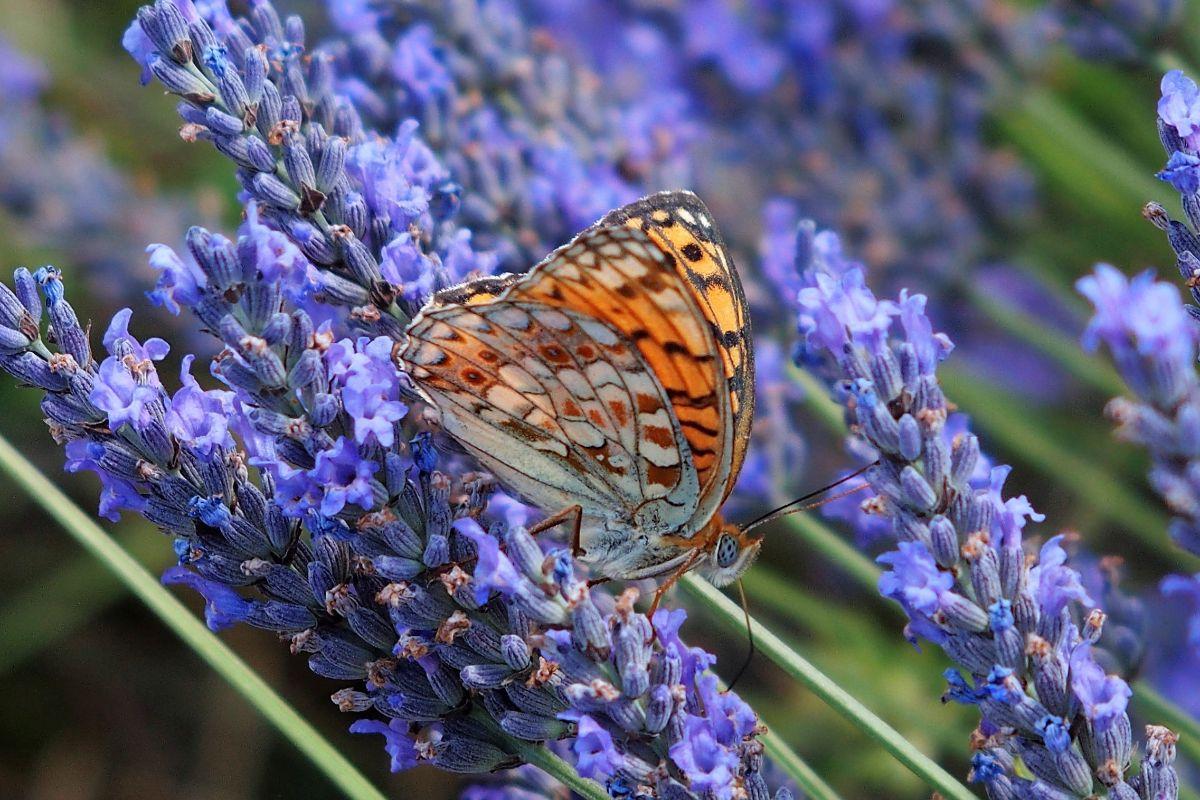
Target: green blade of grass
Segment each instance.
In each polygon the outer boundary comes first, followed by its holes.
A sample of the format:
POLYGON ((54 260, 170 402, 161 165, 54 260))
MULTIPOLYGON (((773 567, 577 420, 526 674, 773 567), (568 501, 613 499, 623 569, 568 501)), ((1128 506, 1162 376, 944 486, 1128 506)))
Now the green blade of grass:
POLYGON ((384 800, 384 795, 351 763, 238 656, 210 631, 169 591, 28 461, 4 437, 0 435, 0 468, 83 547, 104 565, 173 632, 250 703, 282 736, 298 748, 345 796, 354 800, 384 800))
POLYGON ((1028 115, 1044 146, 1058 145, 1058 156, 1077 166, 1076 178, 1089 172, 1103 188, 1103 192, 1120 206, 1131 197, 1135 211, 1143 203, 1151 199, 1166 203, 1174 200, 1171 190, 1154 178, 1140 163, 1098 131, 1085 119, 1059 101, 1051 92, 1043 88, 1030 88, 1025 93, 1016 113, 1028 115))
MULTIPOLYGON (((760 623, 750 620, 756 635, 757 648, 786 673, 806 687, 820 699, 866 734, 933 789, 951 800, 975 800, 976 795, 949 773, 918 750, 902 735, 760 623)), ((742 609, 710 584, 695 576, 687 576, 680 583, 685 590, 725 624, 741 626, 745 623, 742 609)))

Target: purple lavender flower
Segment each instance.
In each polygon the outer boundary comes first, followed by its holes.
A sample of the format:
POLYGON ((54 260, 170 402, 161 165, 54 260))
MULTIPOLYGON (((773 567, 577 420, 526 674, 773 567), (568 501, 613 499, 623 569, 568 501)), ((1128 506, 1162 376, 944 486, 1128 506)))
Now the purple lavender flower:
POLYGON ((1161 180, 1168 182, 1182 195, 1192 195, 1200 193, 1200 158, 1193 154, 1175 150, 1170 156, 1164 169, 1155 175, 1161 180))
MULTIPOLYGON (((1111 266, 1099 265, 1094 274, 1078 281, 1078 289, 1093 302, 1096 312, 1086 332, 1085 345, 1093 348, 1103 342, 1109 349, 1122 376, 1136 399, 1116 398, 1107 405, 1107 415, 1117 423, 1117 436, 1147 448, 1153 460, 1149 480, 1174 515, 1170 525, 1170 538, 1189 552, 1200 554, 1200 485, 1195 465, 1200 456, 1200 382, 1195 368, 1200 331, 1174 285, 1157 281, 1150 271, 1128 280, 1111 266)), ((1188 582, 1185 578, 1171 578, 1166 585, 1178 589, 1188 582)), ((1200 612, 1191 624, 1200 624, 1200 612)))
POLYGON ((937 378, 938 365, 952 352, 949 338, 935 332, 925 312, 925 297, 901 292, 898 302, 883 304, 866 286, 862 266, 840 259, 810 259, 800 277, 807 286, 799 292, 800 329, 805 335, 806 361, 838 382, 837 394, 865 447, 878 461, 866 474, 877 496, 870 506, 892 523, 897 549, 878 559, 890 568, 880 579, 881 592, 900 601, 910 619, 907 636, 936 642, 959 666, 947 672, 949 699, 979 705, 982 721, 976 736, 972 778, 985 784, 989 797, 1088 797, 1096 790, 1096 779, 1114 797, 1135 797, 1151 773, 1127 776, 1133 740, 1126 708, 1130 690, 1122 678, 1107 674, 1094 660, 1092 643, 1100 634, 1102 615, 1081 626, 1082 612, 1092 602, 1077 572, 1067 567, 1060 537, 1045 542, 1037 559, 1026 556, 1022 529, 1040 519, 1024 497, 1005 498, 1002 490, 1009 468, 993 467, 988 483, 978 480, 979 442, 965 428, 949 442, 944 435, 949 409, 937 378), (1020 777, 1014 767, 1018 758, 1033 776, 1020 777))
POLYGON ((1200 91, 1195 82, 1179 70, 1171 70, 1165 74, 1161 82, 1161 96, 1157 108, 1158 117, 1161 122, 1173 129, 1176 135, 1194 150, 1197 142, 1196 136, 1200 131, 1200 91))
MULTIPOLYGON (((153 366, 164 345, 137 341, 122 313, 106 335, 112 365, 128 371, 144 396, 138 421, 117 435, 108 410, 87 405, 87 386, 100 382, 106 370, 89 358, 57 272, 46 271, 41 284, 51 308, 32 311, 6 288, 0 292, 3 325, 30 341, 24 350, 3 356, 2 366, 46 390, 46 411, 79 466, 99 471, 109 493, 175 537, 180 562, 163 580, 188 585, 205 596, 207 622, 216 630, 241 621, 282 633, 320 675, 357 684, 335 693, 335 701, 348 711, 374 713, 352 730, 383 734, 395 768, 426 761, 453 771, 484 772, 518 763, 516 741, 569 740, 581 770, 674 796, 764 794, 756 715, 732 694, 717 692, 710 657, 678 640, 678 613, 655 636, 649 620, 633 611, 634 592, 619 599, 589 589, 564 551, 545 552, 519 525, 529 512, 499 497, 492 523, 484 513, 492 483, 476 475, 453 481, 437 471, 425 445, 395 437, 386 447, 374 429, 360 445, 353 434, 359 421, 347 396, 365 385, 394 387, 398 377, 385 354, 388 339, 330 340, 299 310, 256 315, 256 294, 226 294, 231 309, 214 328, 227 345, 215 362, 232 391, 200 391, 185 363, 183 388, 170 398, 153 366), (255 431, 263 483, 253 483, 230 429, 255 431), (42 340, 35 318, 52 318, 59 343, 77 354, 53 353, 42 340), (305 485, 299 516, 289 516, 289 481, 301 471, 305 485), (223 427, 212 418, 229 411, 235 424, 223 427)), ((197 249, 210 284, 221 283, 213 253, 197 249)), ((250 287, 272 282, 261 270, 240 275, 250 287)), ((34 277, 19 270, 16 280, 23 298, 34 277)), ((282 274, 276 270, 270 297, 281 297, 282 274)))
MULTIPOLYGON (((470 247, 470 235, 444 216, 441 201, 449 175, 416 131, 416 122, 400 126, 395 137, 368 136, 350 99, 336 92, 331 57, 321 52, 305 55, 304 27, 297 17, 285 23, 268 3, 257 4, 244 24, 231 19, 221 3, 193 6, 190 0, 162 0, 143 8, 126 41, 127 49, 171 92, 179 96, 184 138, 208 141, 235 164, 245 196, 257 201, 241 233, 254 242, 255 256, 240 251, 239 260, 271 264, 291 277, 283 285, 290 298, 321 322, 329 318, 316 304, 351 309, 352 328, 371 335, 400 335, 404 323, 429 293, 416 296, 394 280, 403 276, 381 271, 386 249, 396 241, 418 241, 434 275, 429 291, 448 286, 471 272, 490 272, 496 258, 470 247), (435 268, 452 264, 457 274, 435 268)), ((156 249, 156 265, 164 270, 157 297, 168 306, 193 299, 199 288, 195 271, 156 249)), ((205 252, 221 252, 222 242, 197 242, 205 252)), ((227 284, 233 275, 218 276, 227 284)))
MULTIPOLYGON (((328 0, 329 17, 343 35, 325 46, 340 68, 340 88, 376 128, 390 131, 418 120, 425 139, 447 167, 427 200, 435 206, 454 211, 485 250, 496 250, 505 269, 521 270, 611 209, 657 189, 674 188, 689 182, 684 155, 698 128, 683 94, 670 86, 661 71, 654 95, 624 93, 548 42, 546 33, 527 22, 530 10, 505 2, 468 2, 453 6, 430 4, 411 15, 392 8, 376 9, 371 23, 345 12, 339 0, 328 0)), ((646 43, 632 36, 623 52, 627 57, 644 51, 646 43)), ((413 253, 401 250, 393 255, 401 271, 414 263, 413 253)), ((587 15, 589 10, 576 7, 569 13, 587 15)))

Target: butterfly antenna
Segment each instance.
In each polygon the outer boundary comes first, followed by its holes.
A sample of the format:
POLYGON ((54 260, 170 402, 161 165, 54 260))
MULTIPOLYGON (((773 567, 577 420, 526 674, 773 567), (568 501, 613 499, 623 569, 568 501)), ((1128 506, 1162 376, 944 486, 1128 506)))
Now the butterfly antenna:
POLYGON ((782 505, 766 513, 742 528, 743 534, 759 526, 791 513, 799 512, 848 495, 867 487, 866 483, 812 506, 796 508, 791 508, 817 497, 859 476, 881 462, 877 460, 828 485, 782 505))
POLYGON ((748 604, 742 580, 739 578, 737 582, 738 591, 744 616, 748 644, 749 648, 745 659, 728 686, 728 690, 732 691, 753 660, 756 649, 751 618, 749 613, 748 604))

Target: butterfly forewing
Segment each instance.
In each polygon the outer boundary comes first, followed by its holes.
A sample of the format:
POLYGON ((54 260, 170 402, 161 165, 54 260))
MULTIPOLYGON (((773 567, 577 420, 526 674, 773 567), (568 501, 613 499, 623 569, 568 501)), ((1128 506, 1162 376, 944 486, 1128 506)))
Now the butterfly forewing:
POLYGON ((682 419, 702 419, 706 431, 719 431, 726 394, 715 360, 715 342, 687 288, 666 263, 667 255, 640 231, 617 228, 593 229, 555 253, 495 298, 471 305, 450 303, 424 310, 414 321, 400 356, 413 378, 442 411, 444 426, 505 482, 532 501, 549 509, 579 503, 589 515, 624 518, 648 532, 687 531, 696 515, 700 484, 682 419))
POLYGON ((729 420, 721 420, 732 428, 725 459, 705 455, 700 449, 696 449, 696 461, 705 498, 701 505, 717 507, 732 489, 745 458, 754 412, 754 370, 749 316, 743 289, 721 235, 704 203, 693 192, 673 191, 652 195, 610 213, 598 225, 619 224, 644 231, 661 248, 671 255, 674 267, 687 284, 713 334, 720 357, 729 396, 729 420))

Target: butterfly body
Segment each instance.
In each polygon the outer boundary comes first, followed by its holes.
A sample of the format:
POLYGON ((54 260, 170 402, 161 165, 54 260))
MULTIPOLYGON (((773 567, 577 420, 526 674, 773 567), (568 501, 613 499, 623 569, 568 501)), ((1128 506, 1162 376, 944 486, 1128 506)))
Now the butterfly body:
POLYGON ((658 194, 613 212, 523 275, 488 278, 440 292, 412 322, 398 358, 420 391, 440 410, 443 428, 505 484, 533 504, 549 510, 578 506, 582 556, 600 576, 622 579, 651 577, 698 566, 718 583, 734 578, 757 553, 758 542, 724 523, 719 513, 744 459, 753 409, 753 366, 744 296, 732 265, 704 204, 688 192, 658 194))

